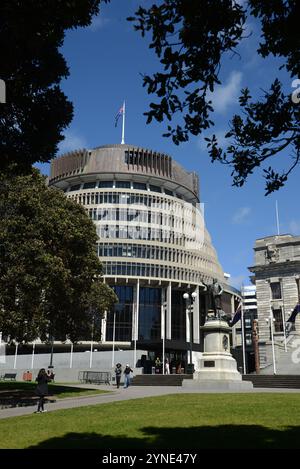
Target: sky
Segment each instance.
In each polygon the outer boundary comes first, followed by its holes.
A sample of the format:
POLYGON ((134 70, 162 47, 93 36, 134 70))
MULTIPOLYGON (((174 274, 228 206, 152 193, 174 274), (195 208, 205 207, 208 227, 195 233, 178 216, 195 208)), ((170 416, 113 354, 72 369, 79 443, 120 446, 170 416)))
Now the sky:
MULTIPOLYGON (((142 85, 142 74, 150 74, 159 69, 159 61, 148 47, 149 40, 142 39, 139 33, 133 30, 133 25, 125 19, 133 15, 139 4, 147 5, 154 3, 147 0, 112 0, 110 4, 101 6, 101 14, 94 18, 91 26, 67 32, 62 51, 70 69, 70 75, 62 84, 62 89, 74 105, 74 119, 65 133, 65 139, 60 146, 60 153, 80 148, 92 148, 108 144, 121 143, 121 121, 115 129, 115 116, 126 99, 126 119, 125 142, 169 154, 189 171, 196 171, 200 179, 200 201, 205 204, 205 221, 224 271, 231 275, 230 283, 237 288, 250 283, 248 267, 254 264, 254 249, 255 239, 277 234, 275 205, 278 200, 280 233, 300 234, 300 215, 297 200, 299 167, 292 173, 286 186, 278 192, 268 197, 264 197, 264 182, 261 170, 254 173, 242 188, 232 187, 230 167, 210 162, 203 137, 215 134, 219 137, 220 144, 224 144, 224 134, 234 113, 239 113, 238 98, 241 88, 248 86, 254 98, 262 96, 277 75, 288 92, 292 92, 290 77, 283 71, 278 71, 281 62, 275 58, 261 59, 256 51, 260 33, 259 24, 250 17, 246 25, 245 38, 237 49, 238 54, 228 54, 223 61, 220 75, 222 83, 212 96, 215 111, 213 115, 215 126, 204 135, 190 138, 189 142, 177 146, 162 136, 166 129, 166 124, 153 123, 146 126, 146 119, 143 115, 152 99, 142 85)), ((290 156, 288 152, 275 162, 278 169, 285 168, 284 161, 290 156)), ((42 173, 49 174, 49 165, 40 165, 42 173)))

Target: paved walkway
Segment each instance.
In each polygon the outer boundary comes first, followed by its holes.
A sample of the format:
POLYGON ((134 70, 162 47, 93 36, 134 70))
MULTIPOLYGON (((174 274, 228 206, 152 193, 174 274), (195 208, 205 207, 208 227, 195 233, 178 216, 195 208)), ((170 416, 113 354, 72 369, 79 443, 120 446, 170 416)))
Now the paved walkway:
MULTIPOLYGON (((215 390, 211 391, 203 390, 196 391, 193 389, 184 389, 180 386, 131 386, 126 389, 121 388, 117 389, 115 386, 101 385, 76 385, 76 387, 92 389, 99 389, 111 392, 93 396, 59 399, 54 403, 49 403, 44 406, 49 412, 57 410, 67 409, 114 402, 140 398, 173 394, 198 393, 233 393, 233 391, 217 391, 215 390)), ((1 419, 32 414, 37 407, 30 406, 26 407, 20 407, 4 409, 0 410, 0 419, 1 419)), ((296 389, 262 388, 254 388, 251 390, 243 391, 239 391, 239 393, 299 393, 300 390, 296 389)))

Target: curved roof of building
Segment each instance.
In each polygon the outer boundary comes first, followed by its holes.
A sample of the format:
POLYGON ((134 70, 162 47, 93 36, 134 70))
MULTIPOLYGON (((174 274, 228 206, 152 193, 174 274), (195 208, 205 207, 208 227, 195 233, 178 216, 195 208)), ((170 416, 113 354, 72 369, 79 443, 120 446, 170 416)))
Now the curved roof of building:
POLYGON ((163 153, 131 145, 121 144, 112 144, 98 147, 91 150, 83 149, 70 152, 58 157, 51 162, 51 174, 49 179, 49 183, 63 188, 69 178, 81 180, 80 176, 85 176, 84 179, 87 180, 87 176, 100 178, 103 177, 107 178, 108 174, 117 179, 121 176, 123 180, 134 175, 136 180, 140 178, 154 184, 158 184, 172 190, 176 190, 182 193, 186 200, 197 202, 199 201, 199 180, 198 175, 194 172, 188 172, 168 155, 163 153))

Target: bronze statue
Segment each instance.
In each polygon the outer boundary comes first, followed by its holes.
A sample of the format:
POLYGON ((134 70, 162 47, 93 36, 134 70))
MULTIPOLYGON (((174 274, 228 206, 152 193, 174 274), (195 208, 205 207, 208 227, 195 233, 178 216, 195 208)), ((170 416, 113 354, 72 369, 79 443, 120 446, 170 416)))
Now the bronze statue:
POLYGON ((209 286, 209 289, 211 297, 212 309, 214 309, 215 313, 216 317, 217 316, 217 312, 222 309, 222 300, 221 295, 222 297, 223 290, 222 286, 219 284, 217 279, 213 279, 213 284, 209 286))
POLYGON ((211 320, 214 319, 219 319, 224 321, 229 322, 230 318, 222 309, 222 297, 223 289, 221 285, 219 284, 217 279, 214 279, 212 285, 206 285, 209 299, 207 319, 211 320))

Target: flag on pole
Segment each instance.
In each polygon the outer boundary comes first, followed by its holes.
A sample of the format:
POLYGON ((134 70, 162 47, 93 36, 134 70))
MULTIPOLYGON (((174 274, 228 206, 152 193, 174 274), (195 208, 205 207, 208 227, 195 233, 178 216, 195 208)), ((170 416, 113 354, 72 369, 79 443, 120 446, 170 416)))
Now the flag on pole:
POLYGON ((287 321, 287 322, 292 323, 294 323, 297 315, 300 311, 300 303, 298 303, 295 307, 290 316, 288 320, 287 321))
POLYGON ((241 316, 242 302, 240 301, 238 308, 237 308, 230 324, 231 327, 235 325, 240 319, 241 321, 241 316))
POLYGON ((123 104, 119 110, 115 117, 115 127, 117 127, 118 121, 121 116, 125 113, 125 103, 123 103, 123 104))

